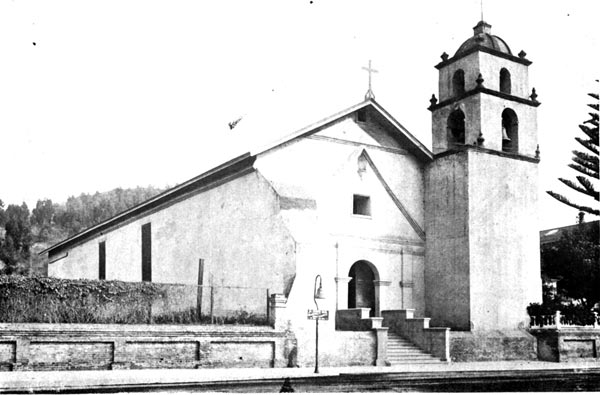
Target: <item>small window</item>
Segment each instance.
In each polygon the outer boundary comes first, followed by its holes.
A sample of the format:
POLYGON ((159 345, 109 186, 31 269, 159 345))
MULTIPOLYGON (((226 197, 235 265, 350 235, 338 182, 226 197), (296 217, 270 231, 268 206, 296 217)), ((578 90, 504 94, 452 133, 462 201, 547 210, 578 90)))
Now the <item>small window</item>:
POLYGON ((366 122, 367 120, 367 118, 366 109, 362 108, 364 109, 359 109, 357 112, 357 118, 358 122, 366 122))
POLYGON ((508 94, 511 94, 511 77, 510 73, 507 69, 503 68, 502 68, 500 72, 500 92, 508 94))
POLYGON ((146 224, 142 225, 141 232, 142 249, 141 253, 142 257, 142 281, 152 282, 151 253, 151 223, 146 224))
POLYGON ((464 145, 466 140, 465 139, 465 114, 459 109, 455 109, 450 115, 448 119, 447 124, 448 136, 447 134, 448 142, 450 147, 457 145, 464 145))
POLYGON ((454 73, 452 80, 453 92, 453 96, 457 96, 461 95, 465 93, 465 79, 464 72, 461 68, 454 73))
POLYGON ((353 214, 356 215, 371 216, 371 204, 369 196, 357 195, 353 195, 353 214))
POLYGON ((99 243, 99 279, 101 280, 105 280, 106 278, 106 245, 105 241, 103 241, 99 243))

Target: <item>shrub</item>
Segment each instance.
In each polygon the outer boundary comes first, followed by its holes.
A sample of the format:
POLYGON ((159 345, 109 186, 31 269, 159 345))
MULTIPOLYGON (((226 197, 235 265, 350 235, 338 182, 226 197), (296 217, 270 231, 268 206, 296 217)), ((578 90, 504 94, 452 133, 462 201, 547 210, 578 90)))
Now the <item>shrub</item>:
POLYGON ((182 311, 176 311, 153 316, 153 323, 160 324, 213 324, 225 325, 229 324, 240 325, 269 325, 267 317, 246 312, 247 311, 238 311, 232 314, 223 316, 216 316, 212 317, 206 314, 202 314, 198 317, 198 310, 194 308, 182 311))
POLYGON ((198 287, 191 285, 94 280, 72 280, 43 277, 12 276, 0 276, 0 322, 13 323, 87 323, 110 324, 144 324, 148 323, 163 324, 239 324, 268 325, 266 315, 255 315, 242 310, 213 317, 198 310, 197 301, 198 287))
POLYGON ((141 323, 148 322, 150 317, 150 307, 155 300, 163 295, 164 291, 159 285, 150 283, 130 283, 119 281, 81 280, 71 280, 41 277, 7 276, 0 276, 0 322, 77 323, 141 323))

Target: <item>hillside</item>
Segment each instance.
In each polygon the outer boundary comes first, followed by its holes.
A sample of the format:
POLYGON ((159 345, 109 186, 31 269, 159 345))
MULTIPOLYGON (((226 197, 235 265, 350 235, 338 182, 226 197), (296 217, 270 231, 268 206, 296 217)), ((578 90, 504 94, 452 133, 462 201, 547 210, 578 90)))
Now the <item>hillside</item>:
POLYGON ((0 273, 40 274, 44 276, 47 272, 47 257, 38 255, 42 251, 52 245, 64 239, 132 207, 160 193, 166 189, 151 186, 145 187, 139 187, 126 189, 118 188, 105 192, 97 192, 93 194, 82 193, 78 196, 70 196, 65 203, 55 203, 48 199, 38 200, 35 208, 30 212, 26 204, 16 205, 11 204, 5 208, 3 203, 0 199, 0 273))

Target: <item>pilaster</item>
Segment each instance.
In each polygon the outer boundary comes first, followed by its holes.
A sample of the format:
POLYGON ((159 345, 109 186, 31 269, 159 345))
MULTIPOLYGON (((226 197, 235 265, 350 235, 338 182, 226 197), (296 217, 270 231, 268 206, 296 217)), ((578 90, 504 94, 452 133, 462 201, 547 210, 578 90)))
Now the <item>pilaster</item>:
POLYGON ((388 366, 387 357, 388 327, 379 327, 381 328, 376 328, 372 329, 376 332, 376 338, 377 344, 376 348, 377 350, 377 354, 375 364, 377 366, 388 366))
POLYGON ((348 285, 352 278, 350 277, 335 277, 337 293, 336 306, 336 310, 343 310, 348 309, 348 285))
POLYGON ((386 288, 390 286, 392 281, 376 280, 374 281, 373 281, 375 289, 375 309, 374 316, 378 317, 381 316, 381 302, 382 298, 385 293, 386 292, 382 292, 382 288, 386 288))
POLYGON ((285 318, 284 319, 287 299, 283 294, 271 294, 269 300, 270 318, 271 324, 275 330, 286 330, 287 324, 285 318))
POLYGON ((23 338, 17 338, 15 342, 15 361, 13 366, 13 370, 26 370, 29 363, 30 351, 30 340, 23 338))
POLYGON ((122 339, 118 339, 113 341, 113 361, 111 365, 111 370, 116 370, 131 369, 131 363, 128 359, 125 353, 126 347, 126 341, 122 339))

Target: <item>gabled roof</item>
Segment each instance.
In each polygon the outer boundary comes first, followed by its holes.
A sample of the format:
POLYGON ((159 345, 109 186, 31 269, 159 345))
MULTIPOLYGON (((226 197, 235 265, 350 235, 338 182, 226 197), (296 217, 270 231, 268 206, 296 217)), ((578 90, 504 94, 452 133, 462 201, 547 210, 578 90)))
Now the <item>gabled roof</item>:
POLYGON ((222 164, 202 174, 172 188, 115 216, 76 234, 40 252, 40 254, 56 252, 68 247, 78 244, 137 217, 142 214, 147 213, 178 201, 193 192, 213 184, 226 181, 230 177, 254 170, 253 166, 257 156, 274 149, 281 147, 301 138, 315 133, 334 122, 358 110, 369 107, 375 111, 377 121, 387 125, 399 143, 420 160, 426 162, 433 160, 433 154, 417 139, 376 102, 372 99, 367 99, 295 132, 274 143, 253 152, 248 152, 222 164))
POLYGON ((40 252, 39 254, 50 253, 79 243, 100 234, 118 224, 132 219, 143 213, 151 211, 167 204, 175 202, 193 192, 199 189, 221 181, 237 174, 244 173, 251 169, 256 158, 248 153, 246 153, 220 165, 200 175, 182 183, 121 213, 82 231, 40 252))
POLYGON ((292 133, 272 143, 251 152, 251 155, 257 156, 271 150, 279 148, 301 138, 308 136, 317 132, 338 120, 354 112, 364 108, 369 108, 373 109, 376 116, 376 120, 387 126, 392 132, 394 138, 410 152, 422 161, 428 162, 434 159, 431 151, 426 147, 403 126, 395 119, 379 104, 373 99, 368 99, 359 103, 318 121, 292 133))

